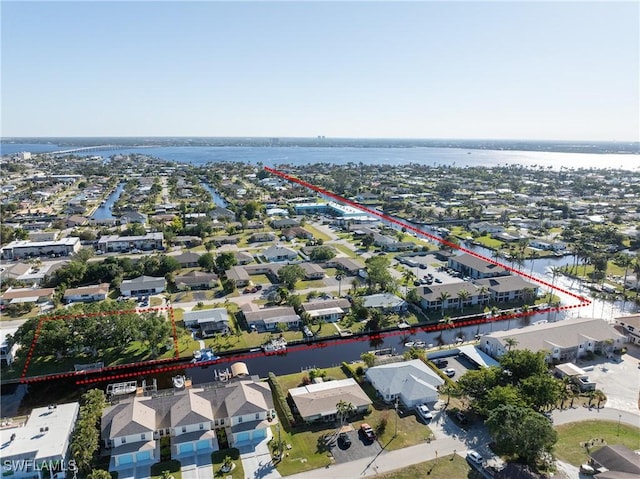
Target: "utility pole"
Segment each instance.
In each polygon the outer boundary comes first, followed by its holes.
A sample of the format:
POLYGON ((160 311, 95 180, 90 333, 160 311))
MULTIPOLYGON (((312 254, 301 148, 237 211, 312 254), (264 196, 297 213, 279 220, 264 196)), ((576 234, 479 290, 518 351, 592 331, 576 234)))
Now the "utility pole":
POLYGON ((398 397, 396 397, 394 405, 395 413, 395 430, 394 437, 396 437, 398 432, 398 397))

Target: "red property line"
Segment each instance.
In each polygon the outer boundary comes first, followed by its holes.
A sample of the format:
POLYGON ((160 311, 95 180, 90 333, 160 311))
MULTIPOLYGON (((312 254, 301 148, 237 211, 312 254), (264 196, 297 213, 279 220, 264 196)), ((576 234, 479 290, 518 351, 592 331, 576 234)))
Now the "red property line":
MULTIPOLYGON (((340 203, 348 205, 389 222, 400 226, 419 235, 441 243, 453 249, 456 249, 485 261, 501 267, 520 276, 570 296, 578 300, 580 304, 561 306, 551 309, 558 311, 569 309, 575 307, 581 307, 589 305, 591 301, 584 297, 529 275, 507 265, 486 257, 475 252, 443 239, 423 231, 415 227, 381 212, 367 207, 338 195, 293 176, 269 167, 263 167, 268 172, 329 197, 340 203)), ((525 315, 521 313, 517 317, 525 315)))
MULTIPOLYGON (((65 315, 43 316, 39 319, 34 335, 20 379, 20 383, 25 383, 38 382, 74 376, 78 376, 84 372, 67 372, 29 378, 26 377, 28 369, 34 353, 41 330, 45 322, 51 320, 66 320, 78 318, 107 316, 117 314, 124 314, 142 312, 154 312, 167 311, 172 324, 172 328, 174 349, 174 357, 105 367, 99 371, 106 372, 120 370, 133 367, 144 366, 149 366, 168 362, 172 362, 179 357, 179 347, 173 306, 166 307, 155 307, 143 309, 123 310, 73 315, 65 315)), ((94 369, 86 372, 89 373, 95 373, 94 369)))

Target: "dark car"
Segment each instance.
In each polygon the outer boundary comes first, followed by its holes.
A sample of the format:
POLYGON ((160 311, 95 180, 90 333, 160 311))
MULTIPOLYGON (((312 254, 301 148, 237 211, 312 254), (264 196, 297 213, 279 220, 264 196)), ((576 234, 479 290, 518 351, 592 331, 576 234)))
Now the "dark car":
POLYGON ((448 361, 445 359, 439 358, 441 359, 434 359, 433 362, 436 367, 441 368, 446 368, 444 367, 448 366, 448 361))
POLYGON ((345 449, 351 446, 351 440, 348 434, 344 432, 339 434, 338 441, 345 449))

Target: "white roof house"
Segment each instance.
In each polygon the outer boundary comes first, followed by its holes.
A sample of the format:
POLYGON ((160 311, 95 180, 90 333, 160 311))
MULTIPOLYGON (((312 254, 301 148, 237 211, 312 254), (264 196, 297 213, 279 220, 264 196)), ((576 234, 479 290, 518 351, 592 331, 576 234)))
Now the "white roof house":
POLYGON ((407 408, 411 408, 420 403, 438 401, 438 387, 445 382, 440 376, 419 359, 409 361, 382 365, 368 368, 365 375, 380 395, 385 401, 390 402, 398 398, 407 408))
POLYGON ((67 457, 67 451, 79 409, 79 402, 37 408, 33 409, 24 425, 0 429, 0 441, 2 448, 3 472, 13 472, 12 478, 50 477, 48 471, 42 471, 41 464, 47 465, 51 462, 64 461, 67 457), (33 461, 30 468, 19 467, 19 461, 33 461), (16 469, 7 471, 5 467, 11 467, 16 464, 16 469))
POLYGON ((143 276, 145 275, 129 280, 123 280, 120 287, 121 294, 125 296, 130 296, 152 294, 157 294, 166 290, 166 281, 164 277, 159 277, 143 276))

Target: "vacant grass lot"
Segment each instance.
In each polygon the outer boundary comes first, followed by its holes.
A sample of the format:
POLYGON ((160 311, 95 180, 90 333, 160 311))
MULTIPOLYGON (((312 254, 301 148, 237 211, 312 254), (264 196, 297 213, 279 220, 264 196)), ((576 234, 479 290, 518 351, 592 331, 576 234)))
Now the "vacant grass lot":
POLYGON ((310 225, 306 224, 303 228, 313 234, 314 238, 317 240, 321 239, 324 242, 330 241, 331 237, 314 227, 310 225))
MULTIPOLYGON (((624 424, 620 424, 618 433, 618 423, 610 421, 600 421, 594 420, 590 421, 584 421, 562 425, 556 428, 558 435, 558 441, 555 447, 556 457, 577 467, 588 460, 587 449, 583 444, 595 439, 603 439, 607 445, 621 444, 626 446, 633 450, 637 449, 640 442, 640 428, 635 428, 624 424)), ((594 446, 591 450, 598 448, 600 446, 594 446)))
POLYGON ((482 477, 473 469, 472 469, 465 459, 457 455, 445 456, 436 460, 424 462, 403 468, 397 471, 378 476, 382 479, 411 479, 422 478, 445 479, 460 479, 465 478, 474 479, 482 477))

